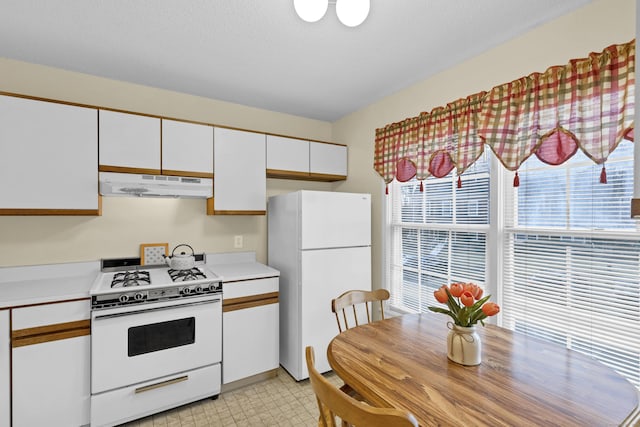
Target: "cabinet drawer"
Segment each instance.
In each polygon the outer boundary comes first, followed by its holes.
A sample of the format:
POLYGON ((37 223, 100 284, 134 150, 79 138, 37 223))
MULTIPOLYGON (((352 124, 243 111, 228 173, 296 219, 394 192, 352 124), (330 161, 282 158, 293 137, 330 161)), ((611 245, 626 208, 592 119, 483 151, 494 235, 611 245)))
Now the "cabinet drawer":
POLYGON ((277 277, 271 278, 257 279, 232 282, 223 282, 223 296, 225 300, 228 299, 268 293, 274 292, 278 292, 279 285, 279 281, 277 277))
POLYGON ((278 276, 272 278, 258 279, 233 282, 223 282, 223 312, 227 312, 246 309, 264 305, 275 304, 279 302, 279 293, 278 295, 279 280, 278 276))
POLYGON ((47 304, 35 306, 12 309, 12 330, 17 330, 77 321, 90 319, 90 306, 89 299, 84 300, 47 304))
POLYGON ((91 329, 89 315, 89 300, 82 300, 72 302, 49 304, 38 306, 13 309, 12 315, 11 347, 15 348, 90 335, 91 329))
POLYGON ((92 396, 91 401, 91 426, 97 426, 114 425, 149 415, 200 399, 219 394, 221 378, 220 364, 190 371, 139 384, 92 396))

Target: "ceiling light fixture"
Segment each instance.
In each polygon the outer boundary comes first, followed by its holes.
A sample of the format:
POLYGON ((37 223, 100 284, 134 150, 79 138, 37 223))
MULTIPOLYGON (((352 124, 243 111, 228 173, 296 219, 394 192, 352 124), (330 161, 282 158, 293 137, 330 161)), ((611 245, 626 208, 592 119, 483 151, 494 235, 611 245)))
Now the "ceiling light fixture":
POLYGON ((341 23, 349 27, 355 27, 363 23, 369 14, 370 6, 370 0, 294 0, 294 7, 299 17, 307 22, 318 22, 326 13, 329 3, 336 5, 336 13, 341 23))

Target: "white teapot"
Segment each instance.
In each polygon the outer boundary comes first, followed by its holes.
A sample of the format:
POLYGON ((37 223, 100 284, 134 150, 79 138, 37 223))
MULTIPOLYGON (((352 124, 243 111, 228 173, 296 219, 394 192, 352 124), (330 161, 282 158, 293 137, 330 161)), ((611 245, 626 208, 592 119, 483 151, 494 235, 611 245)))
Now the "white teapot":
POLYGON ((195 265, 195 254, 193 249, 190 245, 184 244, 178 244, 173 250, 171 256, 166 256, 165 259, 166 264, 172 269, 177 270, 188 270, 192 269, 195 265), (191 251, 191 254, 186 254, 184 251, 177 255, 175 253, 177 248, 182 246, 188 247, 191 251))

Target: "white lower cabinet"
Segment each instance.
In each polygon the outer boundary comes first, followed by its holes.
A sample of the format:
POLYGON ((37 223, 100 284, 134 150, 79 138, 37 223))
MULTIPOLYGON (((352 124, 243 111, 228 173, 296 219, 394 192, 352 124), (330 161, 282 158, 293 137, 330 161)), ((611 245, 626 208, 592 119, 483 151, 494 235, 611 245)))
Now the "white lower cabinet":
POLYGON ((0 427, 9 427, 11 422, 10 415, 10 356, 11 347, 10 346, 10 333, 9 310, 0 310, 0 427))
POLYGON ((89 363, 90 335, 68 339, 13 348, 13 427, 44 426, 79 426, 89 424, 90 416, 89 363))
POLYGON ((223 384, 227 384, 278 368, 279 364, 279 315, 278 292, 278 278, 261 279, 224 283, 223 326, 223 384))
POLYGON ((90 345, 89 300, 77 301, 13 309, 11 314, 12 318, 11 344, 12 349, 12 427, 25 427, 40 426, 63 427, 88 425, 90 421, 90 345))

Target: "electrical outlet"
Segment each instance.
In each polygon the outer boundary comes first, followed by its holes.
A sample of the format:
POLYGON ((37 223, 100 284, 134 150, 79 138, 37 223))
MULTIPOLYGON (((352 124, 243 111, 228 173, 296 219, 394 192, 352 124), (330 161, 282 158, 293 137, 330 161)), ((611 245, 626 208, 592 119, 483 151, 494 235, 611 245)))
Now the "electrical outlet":
POLYGON ((241 235, 237 235, 235 236, 234 237, 234 248, 238 249, 243 248, 243 236, 241 235))

